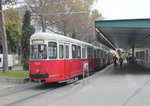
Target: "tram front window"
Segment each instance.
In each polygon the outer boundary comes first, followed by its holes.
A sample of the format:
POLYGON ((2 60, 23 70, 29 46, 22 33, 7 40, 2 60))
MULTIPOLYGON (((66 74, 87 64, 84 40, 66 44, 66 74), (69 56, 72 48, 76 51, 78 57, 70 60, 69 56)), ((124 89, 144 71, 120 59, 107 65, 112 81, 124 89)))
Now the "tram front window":
POLYGON ((44 45, 31 45, 31 59, 47 59, 47 46, 43 44, 44 45))

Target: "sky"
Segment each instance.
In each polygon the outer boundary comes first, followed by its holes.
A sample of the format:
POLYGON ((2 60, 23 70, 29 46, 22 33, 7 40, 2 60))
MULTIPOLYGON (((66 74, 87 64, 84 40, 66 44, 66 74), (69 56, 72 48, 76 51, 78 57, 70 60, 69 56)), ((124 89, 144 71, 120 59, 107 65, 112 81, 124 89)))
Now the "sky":
POLYGON ((135 19, 146 18, 150 18, 150 0, 97 0, 97 2, 93 7, 99 10, 100 14, 101 13, 103 14, 101 15, 107 19, 135 19))

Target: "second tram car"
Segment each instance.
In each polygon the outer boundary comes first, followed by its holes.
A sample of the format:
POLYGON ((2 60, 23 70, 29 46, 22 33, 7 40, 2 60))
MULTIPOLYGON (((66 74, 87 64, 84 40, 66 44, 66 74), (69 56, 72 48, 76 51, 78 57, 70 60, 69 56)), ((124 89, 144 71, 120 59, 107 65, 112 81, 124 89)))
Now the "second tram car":
POLYGON ((99 69, 107 64, 106 58, 105 56, 107 52, 103 50, 88 43, 84 42, 58 34, 44 33, 36 33, 31 36, 30 41, 30 81, 33 82, 40 82, 44 83, 55 82, 67 82, 72 81, 69 79, 77 80, 78 76, 82 75, 83 73, 88 76, 88 73, 99 69))

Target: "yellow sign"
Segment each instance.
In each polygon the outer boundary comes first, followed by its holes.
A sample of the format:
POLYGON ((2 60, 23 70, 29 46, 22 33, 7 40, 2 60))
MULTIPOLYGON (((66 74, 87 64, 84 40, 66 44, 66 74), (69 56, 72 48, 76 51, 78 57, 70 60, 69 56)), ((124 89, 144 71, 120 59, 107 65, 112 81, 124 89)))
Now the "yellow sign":
POLYGON ((45 43, 44 42, 44 40, 32 40, 32 43, 39 44, 45 43))

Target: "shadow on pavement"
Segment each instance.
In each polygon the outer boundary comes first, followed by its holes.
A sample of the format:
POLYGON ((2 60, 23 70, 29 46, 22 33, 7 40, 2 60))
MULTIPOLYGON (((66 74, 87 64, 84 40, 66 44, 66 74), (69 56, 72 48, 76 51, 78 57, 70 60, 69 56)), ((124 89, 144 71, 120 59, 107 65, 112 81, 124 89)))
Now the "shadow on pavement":
POLYGON ((124 63, 122 69, 120 67, 118 63, 117 66, 117 67, 112 68, 113 70, 113 74, 127 74, 138 75, 142 74, 142 75, 146 74, 144 75, 150 74, 150 69, 147 69, 138 65, 134 63, 124 63))

